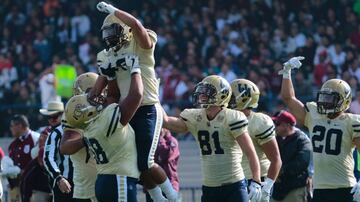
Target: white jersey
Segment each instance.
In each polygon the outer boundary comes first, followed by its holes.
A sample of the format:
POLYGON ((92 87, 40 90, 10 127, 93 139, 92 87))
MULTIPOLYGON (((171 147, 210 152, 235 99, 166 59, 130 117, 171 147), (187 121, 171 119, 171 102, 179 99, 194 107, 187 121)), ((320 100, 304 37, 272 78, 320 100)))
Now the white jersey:
MULTIPOLYGON (((261 174, 262 177, 266 176, 270 165, 270 161, 267 158, 261 147, 264 144, 274 139, 275 139, 275 128, 274 124, 272 120, 268 115, 262 113, 253 112, 247 117, 249 122, 248 131, 253 143, 260 162, 261 174)), ((244 170, 245 176, 248 180, 252 178, 252 174, 249 162, 246 156, 243 156, 242 162, 242 166, 244 170)))
POLYGON ((98 61, 106 61, 106 58, 110 57, 111 64, 115 63, 118 68, 116 72, 116 77, 118 86, 121 93, 121 100, 123 100, 127 95, 129 91, 131 81, 130 70, 125 65, 125 57, 128 55, 135 55, 139 57, 139 62, 144 89, 143 98, 141 105, 150 105, 155 104, 159 102, 159 82, 156 76, 154 67, 155 63, 154 55, 154 51, 157 39, 157 36, 155 32, 148 30, 148 33, 153 43, 153 47, 150 49, 144 49, 140 47, 136 40, 132 39, 128 45, 122 48, 115 53, 114 54, 112 50, 108 51, 104 50, 98 53, 97 58, 98 61))
POLYGON ((348 113, 344 113, 334 119, 329 119, 326 115, 322 115, 317 112, 317 106, 315 102, 306 103, 306 109, 305 126, 308 127, 311 138, 313 149, 314 175, 313 179, 315 189, 326 189, 347 188, 352 187, 356 184, 356 180, 354 176, 354 160, 352 155, 354 147, 353 140, 356 137, 360 137, 360 116, 358 115, 348 113))
POLYGON ((201 154, 201 160, 203 175, 203 185, 211 187, 216 187, 236 182, 245 178, 241 165, 242 151, 236 140, 237 137, 247 132, 247 128, 248 122, 245 115, 241 112, 225 108, 219 112, 213 120, 208 121, 205 109, 185 109, 180 115, 187 125, 188 129, 197 141, 201 154))

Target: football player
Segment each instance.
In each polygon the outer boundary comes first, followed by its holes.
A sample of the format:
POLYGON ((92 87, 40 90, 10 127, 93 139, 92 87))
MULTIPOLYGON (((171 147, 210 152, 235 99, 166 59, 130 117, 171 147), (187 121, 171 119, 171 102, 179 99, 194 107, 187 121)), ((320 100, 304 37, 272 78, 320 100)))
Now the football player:
POLYGON ((339 79, 331 79, 325 82, 317 94, 316 101, 304 104, 296 98, 291 78, 291 70, 302 66, 301 61, 305 58, 300 56, 292 58, 284 64, 283 69, 278 73, 283 75, 281 91, 281 97, 290 110, 295 116, 299 124, 307 127, 309 131, 313 148, 313 160, 314 168, 313 185, 314 189, 313 198, 313 202, 334 201, 349 202, 360 199, 360 182, 356 183, 353 171, 354 167, 354 161, 352 156, 352 152, 355 146, 360 150, 360 116, 349 113, 346 113, 352 99, 350 86, 344 81, 339 79))
POLYGON ((134 64, 134 57, 138 57, 139 64, 142 72, 142 79, 144 87, 144 96, 140 107, 137 111, 130 123, 135 131, 137 150, 138 167, 141 172, 140 178, 154 200, 166 200, 162 196, 161 191, 163 191, 169 200, 177 200, 178 194, 173 188, 163 169, 154 162, 154 155, 158 142, 163 118, 161 110, 159 106, 158 91, 159 84, 155 75, 154 64, 155 66, 154 53, 155 46, 157 39, 157 35, 152 31, 144 28, 140 21, 130 14, 104 2, 97 3, 97 9, 102 12, 109 13, 102 26, 102 37, 107 47, 97 55, 98 68, 101 75, 90 95, 90 100, 97 97, 108 81, 116 80, 121 93, 121 100, 125 98, 129 90, 130 80, 128 66, 134 64))
MULTIPOLYGON (((96 178, 92 177, 96 175, 96 164, 95 159, 90 157, 89 153, 82 139, 83 135, 83 131, 72 126, 67 122, 65 116, 62 117, 62 122, 64 133, 60 143, 60 152, 63 154, 69 155, 73 163, 74 169, 73 179, 74 185, 74 189, 73 198, 80 201, 87 201, 91 202, 96 201, 95 192, 95 182, 96 178)), ((89 72, 80 75, 76 79, 73 86, 73 95, 77 95, 84 94, 90 90, 95 84, 98 74, 89 72)))
POLYGON ((167 116, 164 111, 164 127, 172 131, 182 133, 190 132, 196 139, 200 149, 202 169, 203 173, 202 202, 209 202, 228 201, 226 202, 239 201, 248 202, 250 197, 253 201, 258 201, 261 195, 260 176, 260 170, 258 158, 253 145, 247 131, 248 122, 244 114, 238 111, 226 108, 231 96, 231 88, 229 83, 223 77, 212 75, 203 79, 195 88, 194 97, 194 102, 201 107, 197 109, 186 109, 180 113, 180 118, 167 116), (248 157, 252 176, 249 196, 246 187, 247 185, 241 164, 242 152, 248 157))
MULTIPOLYGON (((263 182, 262 191, 262 195, 261 202, 269 202, 271 189, 277 177, 281 167, 281 158, 275 136, 275 127, 271 118, 267 114, 252 111, 257 108, 260 94, 258 87, 251 81, 244 79, 237 79, 231 82, 232 96, 229 105, 230 108, 238 110, 244 113, 248 120, 248 131, 253 143, 258 156, 261 170, 261 177, 263 182)), ((249 180, 252 176, 248 160, 244 155, 242 161, 242 166, 244 170, 245 177, 249 180)))
POLYGON ((95 186, 96 199, 100 202, 116 201, 127 202, 136 202, 136 185, 139 174, 137 167, 136 149, 134 132, 132 128, 128 123, 129 122, 139 106, 143 95, 143 87, 138 66, 129 67, 131 70, 131 78, 130 91, 126 97, 122 102, 108 105, 100 99, 96 102, 89 103, 86 94, 77 95, 71 98, 68 102, 65 109, 65 116, 68 124, 76 128, 84 130, 82 140, 93 154, 96 161, 97 176, 95 186))

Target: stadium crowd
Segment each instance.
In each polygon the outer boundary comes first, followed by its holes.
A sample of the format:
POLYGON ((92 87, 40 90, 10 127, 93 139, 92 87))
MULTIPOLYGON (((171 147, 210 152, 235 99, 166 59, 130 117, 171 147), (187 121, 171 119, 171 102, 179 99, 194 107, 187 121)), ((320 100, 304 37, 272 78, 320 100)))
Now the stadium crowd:
MULTIPOLYGON (((191 93, 195 84, 208 74, 218 74, 230 81, 237 77, 243 77, 256 82, 262 94, 259 110, 271 113, 284 107, 278 99, 281 80, 277 73, 285 59, 295 55, 303 55, 307 58, 301 71, 296 72, 295 83, 297 95, 304 102, 314 97, 314 93, 325 79, 339 77, 349 82, 355 95, 358 88, 360 77, 360 17, 359 1, 346 0, 338 1, 273 1, 269 0, 259 1, 238 0, 182 1, 143 0, 131 1, 114 2, 118 7, 129 11, 157 33, 158 39, 155 56, 157 65, 156 70, 161 81, 161 102, 167 105, 171 114, 177 114, 185 107, 190 105, 191 93)), ((41 105, 41 89, 39 82, 53 64, 71 64, 75 66, 78 74, 88 71, 96 71, 96 54, 101 48, 102 43, 100 35, 101 19, 95 8, 96 1, 43 0, 38 1, 4 0, 0 7, 0 40, 0 110, 3 115, 0 118, 0 136, 10 136, 8 117, 15 113, 22 113, 28 116, 32 126, 36 129, 46 123, 37 112, 41 105)), ((358 110, 359 106, 355 104, 353 110, 358 110)))

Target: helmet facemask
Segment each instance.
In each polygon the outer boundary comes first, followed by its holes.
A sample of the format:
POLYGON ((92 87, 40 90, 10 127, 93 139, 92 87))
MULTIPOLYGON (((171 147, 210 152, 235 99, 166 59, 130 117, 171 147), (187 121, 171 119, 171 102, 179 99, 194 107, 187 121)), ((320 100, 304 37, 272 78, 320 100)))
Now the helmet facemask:
POLYGON ((120 24, 116 23, 113 23, 109 25, 103 27, 101 31, 102 31, 102 38, 105 43, 106 43, 107 49, 113 48, 117 49, 121 48, 124 43, 126 42, 125 38, 124 29, 120 24))
POLYGON ((202 83, 197 84, 195 88, 195 92, 193 94, 193 100, 195 105, 203 108, 207 108, 211 105, 214 105, 216 102, 216 96, 215 98, 216 92, 216 88, 212 85, 208 83, 200 82, 202 83))
POLYGON ((317 110, 319 114, 332 114, 337 113, 342 111, 342 107, 344 100, 345 99, 342 99, 339 93, 335 92, 323 91, 319 91, 317 95, 317 110))

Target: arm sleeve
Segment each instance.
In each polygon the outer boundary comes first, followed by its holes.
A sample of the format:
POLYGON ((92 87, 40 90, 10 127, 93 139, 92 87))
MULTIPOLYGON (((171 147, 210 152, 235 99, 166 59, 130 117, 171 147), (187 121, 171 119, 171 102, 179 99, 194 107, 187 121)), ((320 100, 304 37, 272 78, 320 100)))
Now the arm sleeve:
POLYGON ((311 151, 311 145, 310 141, 306 136, 305 134, 301 134, 301 136, 298 141, 299 141, 297 145, 298 152, 293 160, 286 164, 283 164, 281 169, 284 173, 284 176, 289 175, 296 175, 302 172, 307 169, 310 163, 311 151))
POLYGON ((196 128, 194 123, 196 123, 196 118, 193 118, 201 115, 195 115, 197 114, 194 109, 185 109, 180 113, 180 117, 185 123, 187 127, 191 134, 196 134, 195 130, 196 128))
POLYGON ((61 134, 55 129, 48 137, 46 141, 45 147, 44 158, 44 165, 50 176, 54 179, 58 176, 60 175, 60 170, 56 162, 57 155, 59 152, 59 145, 61 137, 61 134))
POLYGON ((360 116, 358 115, 353 115, 352 122, 352 138, 360 137, 360 116))
POLYGON ((268 142, 274 138, 275 138, 275 128, 274 124, 272 120, 269 116, 264 116, 266 115, 262 116, 258 123, 259 124, 258 127, 257 133, 255 133, 255 138, 259 145, 262 145, 268 142))
POLYGON ((232 112, 227 115, 228 125, 230 132, 231 135, 235 138, 236 138, 241 135, 248 131, 248 121, 246 117, 243 113, 238 111, 232 110, 232 112))

